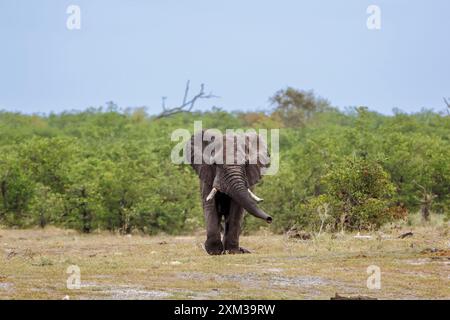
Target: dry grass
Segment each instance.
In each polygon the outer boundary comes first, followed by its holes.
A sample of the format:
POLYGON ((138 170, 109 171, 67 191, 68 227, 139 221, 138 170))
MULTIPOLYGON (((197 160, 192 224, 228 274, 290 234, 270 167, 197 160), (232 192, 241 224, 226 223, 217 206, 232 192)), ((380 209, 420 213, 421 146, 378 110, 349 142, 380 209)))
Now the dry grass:
POLYGON ((72 299, 287 299, 330 299, 336 292, 342 295, 363 295, 386 299, 450 299, 450 271, 449 226, 444 224, 401 228, 385 230, 385 234, 373 233, 371 239, 355 239, 353 234, 332 236, 327 233, 308 241, 291 240, 283 236, 264 234, 242 237, 241 244, 255 253, 244 255, 208 256, 202 248, 204 235, 184 237, 156 236, 122 236, 105 233, 82 235, 76 232, 51 228, 43 230, 12 230, 0 229, 0 299, 61 299, 67 295, 72 299), (366 285, 368 275, 365 271, 370 264, 381 267, 381 290, 369 290, 366 285), (81 289, 69 290, 66 286, 68 265, 78 265, 81 270, 81 289), (411 229, 414 233, 413 237, 398 239, 398 235, 411 229))

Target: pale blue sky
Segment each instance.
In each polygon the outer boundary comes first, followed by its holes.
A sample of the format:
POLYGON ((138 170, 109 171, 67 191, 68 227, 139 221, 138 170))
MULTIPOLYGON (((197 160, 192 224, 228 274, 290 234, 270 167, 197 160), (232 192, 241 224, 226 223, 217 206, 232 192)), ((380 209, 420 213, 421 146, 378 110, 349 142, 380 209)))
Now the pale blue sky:
POLYGON ((347 0, 343 1, 327 0, 271 0, 222 1, 200 0, 179 1, 169 0, 85 0, 55 1, 0 0, 0 109, 30 113, 69 110, 103 105, 111 99, 122 107, 148 106, 151 113, 160 111, 161 96, 168 96, 168 105, 178 103, 182 97, 185 81, 190 78, 194 90, 202 82, 222 98, 203 102, 197 107, 204 110, 214 105, 229 110, 255 110, 268 108, 268 97, 279 89, 289 86, 314 91, 339 107, 363 105, 387 114, 395 107, 411 112, 426 108, 443 109, 442 96, 450 96, 450 0, 347 0), (66 9, 71 3, 81 7, 81 30, 69 31, 66 27, 66 9), (381 31, 368 30, 366 9, 371 3, 381 7, 381 31))

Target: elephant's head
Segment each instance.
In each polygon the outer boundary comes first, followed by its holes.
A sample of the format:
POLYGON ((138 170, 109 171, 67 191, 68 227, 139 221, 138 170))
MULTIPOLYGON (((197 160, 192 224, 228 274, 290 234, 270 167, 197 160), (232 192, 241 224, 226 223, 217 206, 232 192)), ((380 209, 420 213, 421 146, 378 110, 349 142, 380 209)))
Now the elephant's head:
POLYGON ((257 203, 263 200, 252 193, 250 188, 258 182, 261 178, 262 172, 269 164, 269 157, 267 146, 261 136, 255 133, 229 134, 222 135, 215 131, 206 130, 196 133, 187 144, 186 154, 192 166, 202 181, 204 183, 211 187, 211 191, 204 201, 212 201, 217 192, 225 193, 251 214, 266 221, 268 223, 272 223, 272 217, 266 214, 263 210, 258 207, 257 203))

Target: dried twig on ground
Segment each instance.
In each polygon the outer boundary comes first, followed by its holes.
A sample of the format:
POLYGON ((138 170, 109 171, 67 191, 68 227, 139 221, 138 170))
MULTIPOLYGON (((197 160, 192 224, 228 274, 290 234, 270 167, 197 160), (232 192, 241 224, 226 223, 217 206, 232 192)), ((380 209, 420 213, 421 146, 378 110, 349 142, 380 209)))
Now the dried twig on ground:
POLYGON ((294 226, 290 228, 291 229, 286 232, 286 236, 290 239, 310 240, 312 239, 312 235, 310 233, 300 230, 294 225, 294 226))
POLYGON ((335 296, 330 298, 330 300, 377 300, 377 298, 365 296, 357 295, 359 296, 350 297, 342 296, 337 293, 336 292, 335 296))
POLYGON ((403 239, 407 237, 413 236, 413 232, 409 232, 405 233, 399 236, 398 238, 403 239))
POLYGON ((372 239, 372 236, 368 235, 360 235, 359 231, 358 234, 353 237, 356 239, 372 239))

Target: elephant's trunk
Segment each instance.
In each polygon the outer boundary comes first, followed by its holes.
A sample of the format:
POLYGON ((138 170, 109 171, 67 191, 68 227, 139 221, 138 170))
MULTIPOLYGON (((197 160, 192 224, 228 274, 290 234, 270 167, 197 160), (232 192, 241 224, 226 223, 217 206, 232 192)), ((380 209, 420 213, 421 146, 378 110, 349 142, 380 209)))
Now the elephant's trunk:
POLYGON ((259 208, 255 199, 251 197, 250 193, 249 193, 247 188, 243 187, 242 188, 238 188, 238 190, 234 190, 229 193, 230 196, 246 210, 252 215, 258 218, 262 219, 268 223, 272 223, 272 217, 259 208))
POLYGON ((258 207, 255 200, 251 198, 247 190, 232 195, 232 198, 236 201, 246 210, 251 214, 256 217, 265 220, 268 224, 272 223, 272 217, 267 214, 261 209, 258 207))
POLYGON ((251 214, 256 217, 264 220, 268 223, 272 223, 272 217, 267 214, 257 206, 256 198, 261 201, 261 199, 250 193, 246 181, 246 176, 245 169, 240 166, 229 166, 223 176, 223 180, 216 176, 214 183, 214 188, 218 188, 220 191, 225 193, 251 214))

